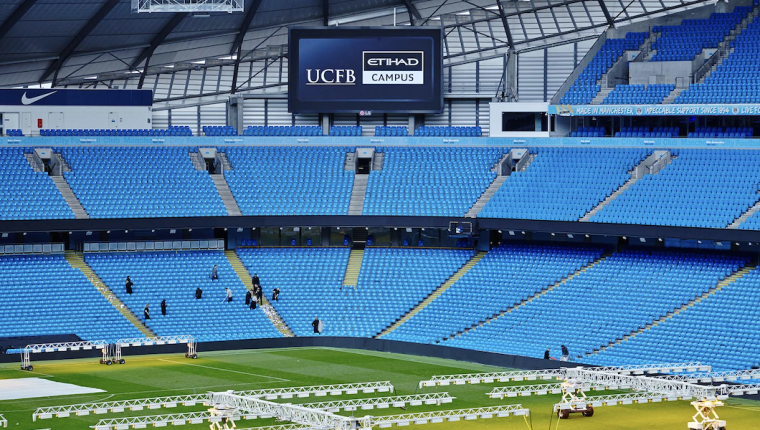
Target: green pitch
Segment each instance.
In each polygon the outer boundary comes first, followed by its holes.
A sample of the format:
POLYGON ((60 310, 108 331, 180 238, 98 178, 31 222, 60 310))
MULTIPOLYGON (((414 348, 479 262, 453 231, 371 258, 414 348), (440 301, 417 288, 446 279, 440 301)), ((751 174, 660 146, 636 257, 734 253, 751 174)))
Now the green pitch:
MULTIPOLYGON (((111 414, 51 419, 32 421, 32 414, 37 407, 175 395, 214 391, 255 389, 390 380, 396 389, 395 395, 445 391, 456 397, 453 403, 436 406, 407 406, 406 411, 395 408, 353 412, 357 415, 385 415, 520 403, 531 411, 530 418, 517 417, 485 419, 424 425, 432 430, 467 429, 477 430, 528 429, 685 429, 695 409, 686 401, 597 408, 593 417, 585 418, 578 414, 571 415, 570 419, 559 421, 551 413, 552 405, 560 399, 558 395, 521 397, 505 399, 490 399, 485 393, 497 386, 509 385, 502 383, 439 387, 418 389, 418 382, 435 374, 445 374, 502 371, 507 369, 448 360, 375 352, 318 348, 203 352, 197 360, 187 360, 181 354, 128 357, 125 365, 106 366, 97 364, 97 358, 65 361, 33 361, 34 372, 19 371, 17 364, 0 364, 0 379, 35 377, 102 389, 105 393, 41 398, 0 402, 0 412, 8 421, 9 429, 50 429, 54 430, 87 429, 100 419, 127 416, 158 415, 206 410, 203 406, 148 410, 111 414)), ((730 398, 724 407, 718 409, 721 418, 727 420, 729 430, 760 430, 760 402, 730 398)), ((276 400, 282 402, 305 403, 346 398, 389 396, 385 393, 334 397, 311 397, 300 399, 276 400)), ((236 422, 238 429, 279 424, 272 419, 242 420, 236 422)), ((208 424, 167 427, 186 430, 208 429, 208 424)), ((589 395, 599 395, 605 392, 593 391, 589 395)))

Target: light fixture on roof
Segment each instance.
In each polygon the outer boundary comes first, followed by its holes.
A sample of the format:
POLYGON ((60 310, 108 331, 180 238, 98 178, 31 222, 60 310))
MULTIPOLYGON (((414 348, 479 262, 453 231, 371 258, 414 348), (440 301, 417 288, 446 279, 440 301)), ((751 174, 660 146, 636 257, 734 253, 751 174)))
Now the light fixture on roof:
POLYGON ((586 234, 585 237, 588 238, 590 237, 589 234, 586 234))
POLYGON ((659 242, 663 242, 663 239, 661 238, 658 239, 659 242))
POLYGON ((571 234, 567 234, 567 237, 571 239, 572 239, 575 237, 571 234))
POLYGON ((23 236, 26 236, 28 234, 25 232, 24 231, 23 236))
POLYGON ((555 234, 556 233, 551 233, 551 237, 552 235, 554 238, 555 234))
POLYGON ((83 78, 86 80, 97 80, 98 78, 98 76, 88 76, 83 78))
POLYGON ((625 236, 622 237, 623 240, 627 240, 627 237, 625 236))
POLYGON ((170 229, 170 234, 174 234, 176 233, 176 229, 170 229))
POLYGON ((640 242, 645 243, 646 241, 646 239, 642 237, 641 239, 640 237, 640 242))
POLYGON ((516 235, 515 234, 515 232, 513 231, 509 231, 509 235, 512 236, 516 235))
POLYGON ((524 231, 520 232, 524 235, 527 233, 524 231))
POLYGON ((237 232, 239 233, 243 232, 243 228, 237 228, 237 232))
POLYGON ((86 236, 90 236, 92 235, 92 231, 87 231, 86 234, 86 236))

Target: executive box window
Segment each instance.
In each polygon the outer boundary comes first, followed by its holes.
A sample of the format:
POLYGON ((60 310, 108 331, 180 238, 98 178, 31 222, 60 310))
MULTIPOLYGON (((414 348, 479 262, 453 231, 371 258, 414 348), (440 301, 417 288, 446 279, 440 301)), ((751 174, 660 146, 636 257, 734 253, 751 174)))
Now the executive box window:
POLYGON ((532 132, 545 131, 549 131, 548 126, 548 117, 546 113, 542 112, 502 112, 502 131, 508 132, 519 131, 532 132))

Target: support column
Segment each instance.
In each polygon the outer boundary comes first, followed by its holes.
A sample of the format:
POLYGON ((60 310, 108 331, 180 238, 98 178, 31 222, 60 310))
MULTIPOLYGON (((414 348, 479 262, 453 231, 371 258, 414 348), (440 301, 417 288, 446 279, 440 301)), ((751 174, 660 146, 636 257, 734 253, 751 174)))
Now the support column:
POLYGON ((244 110, 244 98, 239 96, 231 96, 228 105, 228 124, 237 130, 238 135, 242 135, 244 126, 243 118, 244 110))
POLYGON ((320 114, 320 122, 322 129, 322 133, 324 136, 328 136, 329 134, 331 123, 331 114, 320 114))
POLYGON ((505 91, 505 101, 517 101, 518 84, 517 77, 517 55, 514 48, 510 48, 507 53, 505 91))

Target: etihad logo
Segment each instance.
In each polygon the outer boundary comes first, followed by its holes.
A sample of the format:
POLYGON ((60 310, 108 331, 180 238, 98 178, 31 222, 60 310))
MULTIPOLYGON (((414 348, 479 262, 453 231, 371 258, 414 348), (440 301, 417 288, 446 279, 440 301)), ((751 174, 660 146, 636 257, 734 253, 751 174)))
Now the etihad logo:
POLYGON ((363 51, 363 84, 393 84, 416 85, 424 84, 424 51, 363 51))

